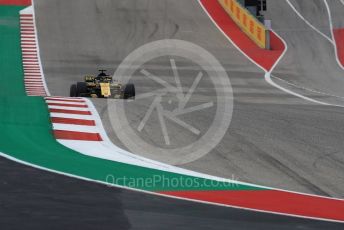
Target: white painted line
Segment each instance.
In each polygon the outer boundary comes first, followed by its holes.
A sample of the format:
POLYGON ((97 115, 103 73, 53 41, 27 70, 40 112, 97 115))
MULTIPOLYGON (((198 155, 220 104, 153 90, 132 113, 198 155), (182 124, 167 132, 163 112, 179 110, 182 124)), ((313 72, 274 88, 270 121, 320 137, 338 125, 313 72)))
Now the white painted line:
POLYGON ((301 89, 305 91, 309 91, 310 92, 319 94, 327 96, 334 97, 341 99, 343 99, 344 101, 344 97, 331 94, 326 93, 321 91, 316 90, 301 86, 290 82, 278 77, 272 75, 271 78, 274 78, 280 81, 282 81, 289 85, 293 86, 293 87, 301 89))
POLYGON ((40 77, 41 75, 41 73, 31 72, 25 72, 26 77, 27 76, 40 77))
POLYGON ((49 108, 54 109, 60 109, 69 110, 84 111, 89 111, 89 108, 72 107, 67 107, 54 105, 48 105, 49 108))
POLYGON ((32 19, 31 21, 25 21, 21 22, 21 25, 26 26, 34 26, 33 21, 32 23, 32 19))
POLYGON ((53 123, 53 129, 56 130, 73 131, 79 132, 94 133, 99 133, 98 127, 94 126, 75 125, 71 124, 67 124, 53 123))
POLYGON ((43 87, 42 83, 30 83, 25 86, 26 89, 31 88, 33 88, 42 89, 42 85, 43 87))
POLYGON ((56 96, 49 96, 44 98, 47 100, 52 99, 70 100, 82 100, 85 98, 79 97, 70 97, 56 96))
POLYGON ((37 91, 27 91, 27 94, 35 96, 45 96, 46 95, 45 92, 37 91))
MULTIPOLYGON (((23 45, 25 43, 33 45, 37 45, 35 41, 32 40, 32 38, 28 38, 24 37, 26 38, 22 37, 21 40, 21 45, 23 45)), ((25 53, 24 51, 23 53, 25 53)))
POLYGON ((265 76, 265 80, 271 85, 287 93, 305 100, 310 102, 319 104, 329 106, 333 106, 340 107, 344 108, 344 106, 335 104, 332 104, 324 102, 314 99, 311 98, 300 94, 292 91, 283 87, 279 85, 273 81, 272 81, 271 77, 271 73, 266 73, 265 76))
POLYGON ((28 39, 34 38, 36 36, 33 34, 22 34, 19 36, 23 39, 27 38, 28 39))
POLYGON ((36 43, 35 42, 27 41, 23 42, 25 41, 21 42, 22 45, 36 45, 36 43))
POLYGON ((25 45, 23 44, 21 45, 22 49, 30 49, 34 48, 35 50, 36 46, 35 44, 29 45, 25 45))
POLYGON ((30 64, 34 64, 33 65, 37 63, 37 61, 33 60, 31 61, 23 61, 24 65, 30 64))
POLYGON ((29 86, 38 85, 42 86, 42 82, 40 81, 41 82, 37 81, 28 81, 30 82, 26 82, 25 85, 25 86, 29 86))
POLYGON ((26 64, 24 65, 23 63, 24 70, 39 70, 39 65, 36 63, 32 63, 30 64, 26 64))
POLYGON ((39 67, 38 65, 34 63, 35 64, 23 64, 24 69, 31 69, 29 68, 33 69, 34 68, 35 69, 39 67))
MULTIPOLYGON (((333 27, 333 23, 332 14, 329 6, 327 0, 323 0, 327 10, 329 21, 331 36, 332 37, 329 37, 323 33, 314 26, 306 19, 302 16, 300 12, 297 11, 297 10, 290 1, 291 0, 286 0, 289 5, 293 10, 305 23, 322 36, 327 40, 334 46, 335 56, 337 62, 341 69, 342 68, 344 71, 344 67, 340 61, 338 55, 338 49, 337 44, 334 37, 333 27)), ((343 2, 344 0, 341 0, 343 4, 343 2)))
POLYGON ((335 41, 334 30, 332 18, 332 14, 328 3, 327 0, 324 0, 324 1, 328 14, 330 25, 331 34, 333 43, 332 43, 334 47, 335 55, 336 60, 339 66, 344 70, 344 67, 339 59, 338 49, 336 39, 335 41))
POLYGON ((36 96, 41 95, 45 95, 45 92, 39 91, 27 91, 28 94, 36 96))
POLYGON ((323 33, 314 26, 306 19, 302 16, 302 15, 294 6, 290 1, 291 0, 286 0, 286 1, 296 14, 309 26, 318 33, 331 43, 333 44, 333 40, 329 37, 323 33))
POLYGON ((33 55, 37 56, 37 52, 34 50, 33 52, 32 50, 28 51, 23 51, 22 49, 22 55, 27 56, 33 56, 33 55))
POLYGON ((27 90, 27 93, 30 93, 34 94, 32 93, 39 94, 45 94, 45 92, 44 91, 36 90, 27 90))
POLYGON ((29 84, 24 87, 27 89, 42 89, 42 86, 44 85, 40 84, 29 84))
POLYGON ((50 113, 50 117, 65 118, 79 119, 88 120, 93 120, 93 116, 91 115, 82 115, 74 114, 58 113, 50 113))
POLYGON ((32 87, 38 88, 42 88, 42 83, 27 83, 29 84, 25 85, 25 88, 34 88, 32 87))
MULTIPOLYGON (((316 103, 321 105, 330 106, 343 107, 342 105, 332 104, 320 101, 300 94, 288 89, 281 86, 274 82, 271 78, 271 73, 272 71, 268 72, 266 72, 264 77, 265 77, 266 82, 275 87, 288 94, 295 96, 299 98, 307 101, 312 103, 316 103)), ((283 42, 286 48, 283 54, 280 58, 276 64, 277 65, 281 59, 285 54, 288 48, 288 46, 287 44, 282 37, 281 37, 276 33, 274 32, 279 39, 281 39, 283 42)), ((272 70, 276 67, 274 66, 272 70)))
POLYGON ((51 100, 47 99, 46 102, 49 103, 54 103, 63 105, 64 104, 70 104, 83 105, 87 105, 86 102, 75 102, 71 101, 73 102, 61 101, 51 100))

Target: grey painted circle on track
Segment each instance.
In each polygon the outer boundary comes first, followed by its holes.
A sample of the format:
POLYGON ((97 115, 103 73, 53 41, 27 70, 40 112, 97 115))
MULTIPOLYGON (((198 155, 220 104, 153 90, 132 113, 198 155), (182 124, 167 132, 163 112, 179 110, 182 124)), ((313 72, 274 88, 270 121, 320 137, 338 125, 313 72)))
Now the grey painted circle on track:
POLYGON ((118 101, 108 100, 109 112, 110 120, 113 128, 119 138, 128 149, 134 153, 140 153, 144 152, 145 155, 154 157, 159 156, 163 157, 166 163, 175 165, 188 163, 196 160, 207 154, 220 142, 230 126, 233 108, 233 96, 231 84, 228 76, 225 70, 217 59, 206 50, 199 46, 186 41, 171 39, 165 39, 152 42, 140 47, 127 56, 118 68, 114 75, 114 79, 118 79, 121 83, 126 84, 135 72, 144 64, 156 58, 167 56, 172 56, 181 57, 192 61, 196 63, 207 73, 213 84, 216 92, 216 113, 213 121, 207 131, 197 140, 185 146, 174 148, 163 148, 147 142, 140 137, 131 127, 126 115, 125 111, 128 101, 123 100, 119 102, 118 101), (117 119, 110 119, 112 117, 117 119))

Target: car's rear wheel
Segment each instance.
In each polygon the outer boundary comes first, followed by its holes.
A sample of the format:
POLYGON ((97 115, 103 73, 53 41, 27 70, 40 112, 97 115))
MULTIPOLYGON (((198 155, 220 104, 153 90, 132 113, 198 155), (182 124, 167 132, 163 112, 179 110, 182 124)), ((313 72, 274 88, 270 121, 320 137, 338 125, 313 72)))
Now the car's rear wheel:
POLYGON ((77 88, 76 84, 72 84, 70 88, 70 97, 77 97, 77 88))
POLYGON ((125 85, 124 92, 124 99, 134 99, 135 97, 135 88, 134 84, 130 84, 132 83, 125 85))
POLYGON ((77 82, 76 89, 77 95, 78 97, 83 96, 87 96, 88 90, 87 91, 87 86, 85 82, 77 82))

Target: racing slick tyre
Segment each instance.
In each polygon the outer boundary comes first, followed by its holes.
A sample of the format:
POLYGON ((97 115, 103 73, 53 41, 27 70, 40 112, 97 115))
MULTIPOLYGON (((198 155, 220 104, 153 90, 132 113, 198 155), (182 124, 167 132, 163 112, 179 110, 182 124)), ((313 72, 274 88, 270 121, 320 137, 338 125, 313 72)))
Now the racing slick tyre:
POLYGON ((76 95, 77 97, 82 96, 87 96, 88 90, 87 91, 87 86, 85 82, 77 82, 76 89, 77 95, 76 95))
POLYGON ((124 99, 134 99, 135 97, 135 88, 134 84, 130 84, 130 83, 126 85, 125 84, 124 93, 124 99))
POLYGON ((76 84, 72 84, 70 88, 70 97, 77 97, 77 88, 76 84))

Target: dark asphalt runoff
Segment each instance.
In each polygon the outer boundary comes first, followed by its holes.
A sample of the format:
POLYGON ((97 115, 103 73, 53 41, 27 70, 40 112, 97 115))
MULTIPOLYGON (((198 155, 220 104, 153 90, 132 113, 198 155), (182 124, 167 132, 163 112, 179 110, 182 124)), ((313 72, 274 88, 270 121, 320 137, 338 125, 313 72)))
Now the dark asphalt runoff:
MULTIPOLYGON (((224 67, 230 79, 234 96, 234 106, 231 124, 220 143, 209 153, 187 163, 176 163, 176 157, 168 152, 169 148, 183 146, 197 139, 195 135, 172 122, 166 124, 172 142, 166 147, 159 122, 154 117, 148 121, 142 132, 135 133, 154 147, 166 148, 168 151, 140 151, 136 154, 169 163, 173 162, 180 167, 223 177, 269 186, 321 195, 343 198, 344 190, 343 162, 344 108, 314 104, 283 92, 267 84, 264 80, 264 73, 237 50, 213 24, 196 0, 115 0, 75 0, 71 1, 51 0, 35 0, 35 6, 40 46, 46 80, 52 95, 68 96, 70 84, 82 80, 83 75, 97 72, 97 68, 106 68, 112 74, 127 55, 137 48, 150 42, 162 39, 179 39, 191 42, 209 51, 224 67)), ((300 229, 304 227, 324 229, 323 222, 303 221, 299 224, 300 219, 271 216, 260 219, 258 215, 248 212, 148 196, 115 189, 110 190, 100 186, 72 180, 74 192, 81 194, 77 202, 68 193, 51 191, 51 196, 59 196, 61 200, 55 201, 44 195, 44 185, 32 201, 45 199, 45 214, 55 216, 69 213, 73 216, 81 214, 91 223, 99 223, 106 213, 112 210, 103 199, 111 197, 121 210, 113 211, 107 220, 111 222, 126 217, 129 225, 160 229, 169 226, 222 229, 280 229, 291 224, 287 229, 300 229), (54 207, 63 203, 79 205, 84 201, 81 212, 74 214, 75 206, 68 206, 60 212, 54 207), (98 212, 92 213, 92 204, 99 204, 98 212), (123 208, 127 201, 132 209, 123 208), (103 203, 105 212, 100 211, 103 203)), ((268 4, 269 10, 267 17, 272 19, 274 28, 286 41, 289 47, 286 55, 273 73, 273 80, 293 90, 322 101, 342 103, 343 72, 339 67, 335 59, 333 47, 298 18, 284 0, 270 0, 268 4), (303 87, 293 88, 290 83, 303 87), (314 90, 324 92, 320 94, 314 90)), ((112 126, 114 117, 107 100, 95 99, 95 103, 110 139, 117 145, 130 150, 131 146, 121 140, 112 126)), ((143 118, 151 103, 136 99, 128 108, 129 128, 135 129, 143 118)), ((176 57, 177 66, 182 67, 179 74, 183 85, 187 89, 191 86, 200 67, 193 63, 176 57)), ((160 76, 167 81, 173 80, 169 58, 153 59, 144 67, 149 71, 160 76)), ((184 121, 202 130, 214 120, 213 110, 204 110, 193 115, 183 117, 184 121)), ((214 100, 214 86, 204 81, 189 101, 194 104, 214 100)), ((136 73, 132 80, 136 86, 138 95, 157 89, 157 85, 144 79, 142 74, 136 73)), ((328 34, 325 17, 306 12, 307 17, 314 17, 315 24, 328 34)), ((295 6, 303 11, 314 10, 318 7, 316 0, 295 6)), ((55 187, 64 187, 69 179, 57 176, 55 187)), ((175 102, 173 96, 168 96, 166 101, 175 102)), ((45 173, 36 173, 41 177, 46 177, 45 173)), ((30 183, 25 190, 30 191, 30 183)), ((187 160, 188 156, 181 157, 187 160)))
POLYGON ((341 224, 253 212, 223 207, 219 207, 149 195, 87 182, 39 170, 16 163, 0 157, 1 176, 0 181, 0 229, 4 230, 29 229, 66 229, 108 229, 115 230, 138 229, 156 230, 167 229, 249 229, 258 230, 274 229, 278 230, 301 229, 305 230, 342 229, 341 224))

